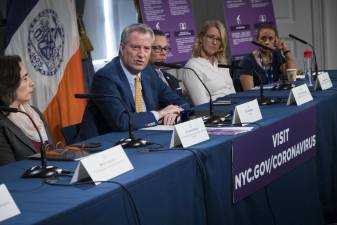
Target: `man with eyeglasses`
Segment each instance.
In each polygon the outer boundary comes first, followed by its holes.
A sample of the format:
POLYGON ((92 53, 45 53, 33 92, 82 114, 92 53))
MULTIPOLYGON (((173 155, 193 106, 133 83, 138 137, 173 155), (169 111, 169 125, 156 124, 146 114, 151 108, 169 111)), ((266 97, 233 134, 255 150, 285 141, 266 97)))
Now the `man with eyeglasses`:
MULTIPOLYGON (((153 30, 155 37, 154 41, 152 45, 152 49, 150 57, 150 63, 160 62, 165 63, 166 63, 168 55, 170 51, 169 43, 165 33, 159 30, 153 30)), ((179 84, 179 80, 175 77, 164 70, 160 70, 162 69, 156 65, 156 70, 158 74, 162 81, 178 94, 182 97, 182 90, 179 84)))
POLYGON ((144 24, 132 24, 124 29, 121 36, 120 51, 120 56, 116 57, 96 73, 94 77, 91 89, 91 93, 97 94, 98 93, 112 95, 113 97, 96 98, 89 100, 83 121, 86 121, 86 117, 93 118, 99 134, 103 134, 113 131, 120 131, 128 129, 129 111, 131 115, 131 120, 134 129, 138 129, 159 124, 172 125, 176 123, 181 111, 185 108, 189 107, 187 102, 181 98, 165 84, 161 81, 152 65, 148 65, 154 36, 152 29, 144 24))

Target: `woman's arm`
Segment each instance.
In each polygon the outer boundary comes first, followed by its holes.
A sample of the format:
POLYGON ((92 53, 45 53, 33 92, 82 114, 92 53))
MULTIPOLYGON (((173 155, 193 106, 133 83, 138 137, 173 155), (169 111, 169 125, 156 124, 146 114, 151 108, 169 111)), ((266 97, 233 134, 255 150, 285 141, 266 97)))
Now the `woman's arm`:
POLYGON ((253 76, 251 75, 246 74, 242 74, 241 76, 240 74, 240 80, 241 86, 244 92, 245 91, 252 89, 254 87, 254 83, 253 76))
MULTIPOLYGON (((296 66, 295 58, 285 42, 286 41, 280 40, 282 39, 277 39, 276 43, 276 47, 281 50, 284 56, 286 61, 285 64, 285 69, 294 69, 298 68, 296 66)), ((285 72, 284 70, 283 72, 285 72)))

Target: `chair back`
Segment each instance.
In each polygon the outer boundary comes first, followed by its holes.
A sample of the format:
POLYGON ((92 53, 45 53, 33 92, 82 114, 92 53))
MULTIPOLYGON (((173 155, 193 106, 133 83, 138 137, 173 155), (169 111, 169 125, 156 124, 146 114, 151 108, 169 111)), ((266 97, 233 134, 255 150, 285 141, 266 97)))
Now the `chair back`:
POLYGON ((67 145, 69 145, 75 143, 79 141, 79 136, 78 136, 81 124, 79 123, 77 124, 76 124, 61 128, 61 132, 64 138, 66 146, 67 145))

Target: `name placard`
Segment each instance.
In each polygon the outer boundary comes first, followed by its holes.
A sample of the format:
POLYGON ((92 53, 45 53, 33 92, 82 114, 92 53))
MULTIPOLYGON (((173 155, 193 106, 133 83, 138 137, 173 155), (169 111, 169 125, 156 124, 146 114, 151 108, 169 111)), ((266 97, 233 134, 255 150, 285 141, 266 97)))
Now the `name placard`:
POLYGON ((15 216, 20 214, 21 213, 13 199, 6 186, 7 185, 1 184, 0 187, 0 222, 15 216))
POLYGON ((326 90, 332 87, 333 87, 333 85, 329 76, 328 72, 319 72, 319 75, 317 77, 314 89, 317 90, 326 90))
POLYGON ((200 143, 209 139, 209 136, 203 121, 201 118, 197 118, 186 122, 175 125, 174 128, 171 140, 170 147, 173 147, 181 145, 180 144, 185 148, 192 146, 192 145, 200 143))
POLYGON ((263 118, 258 104, 257 99, 254 100, 250 101, 236 106, 234 112, 232 123, 234 124, 243 123, 250 123, 255 122, 263 118))
POLYGON ((124 151, 122 147, 119 145, 106 150, 86 157, 80 160, 77 166, 73 176, 70 183, 74 183, 80 181, 87 180, 89 179, 95 182, 96 185, 100 183, 99 181, 106 181, 133 169, 134 168, 124 151))
POLYGON ((288 98, 287 105, 290 105, 296 103, 297 106, 299 106, 303 104, 313 100, 313 98, 306 84, 303 84, 301 85, 291 89, 290 93, 288 98))

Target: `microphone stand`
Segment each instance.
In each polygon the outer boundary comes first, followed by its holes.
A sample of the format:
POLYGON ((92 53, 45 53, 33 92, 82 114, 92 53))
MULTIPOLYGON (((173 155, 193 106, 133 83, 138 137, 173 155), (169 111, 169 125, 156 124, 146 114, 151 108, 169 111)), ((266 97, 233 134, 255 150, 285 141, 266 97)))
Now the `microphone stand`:
POLYGON ((264 96, 263 80, 262 79, 260 75, 260 74, 257 73, 255 69, 253 72, 253 74, 256 74, 260 82, 260 95, 257 99, 257 100, 260 106, 261 105, 269 105, 273 104, 277 102, 275 99, 268 98, 264 96))
MULTIPOLYGON (((262 105, 268 105, 272 104, 277 103, 277 100, 265 97, 264 94, 263 82, 262 78, 259 73, 258 74, 256 70, 253 71, 253 77, 255 73, 256 74, 260 82, 260 97, 257 99, 259 104, 262 105)), ((275 50, 266 46, 263 45, 254 41, 252 41, 252 44, 256 45, 267 50, 271 51, 273 54, 275 51, 275 50)))
MULTIPOLYGON (((207 92, 209 96, 209 116, 204 116, 202 117, 203 121, 206 125, 209 124, 213 124, 222 123, 226 120, 226 116, 222 116, 216 115, 214 113, 213 107, 213 103, 212 96, 208 88, 193 68, 183 66, 174 64, 171 64, 159 62, 155 62, 154 65, 172 68, 177 69, 185 69, 190 70, 192 71, 203 86, 207 92)), ((221 64, 223 68, 224 67, 231 67, 226 65, 221 64)))
POLYGON ((292 38, 302 43, 311 47, 313 53, 315 64, 314 63, 315 71, 316 76, 313 76, 314 80, 317 78, 318 74, 318 66, 315 50, 313 45, 302 39, 298 37, 291 34, 287 35, 291 38, 292 38))
POLYGON ((143 139, 135 137, 133 134, 133 125, 131 119, 131 114, 128 108, 124 102, 120 97, 114 95, 108 94, 104 94, 94 93, 92 94, 74 94, 75 99, 76 98, 83 99, 89 99, 104 98, 111 97, 119 100, 124 107, 125 111, 127 112, 128 118, 128 138, 123 138, 114 144, 114 146, 119 145, 120 145, 124 148, 133 148, 142 147, 148 144, 149 142, 143 139))
POLYGON ((40 132, 36 124, 28 113, 25 112, 17 109, 5 106, 0 106, 0 111, 3 111, 11 113, 22 113, 26 115, 32 123, 38 134, 40 140, 41 146, 40 145, 41 165, 39 166, 35 166, 26 170, 22 176, 22 178, 47 178, 59 174, 59 170, 60 172, 63 170, 53 166, 47 166, 46 152, 41 133, 40 132))

